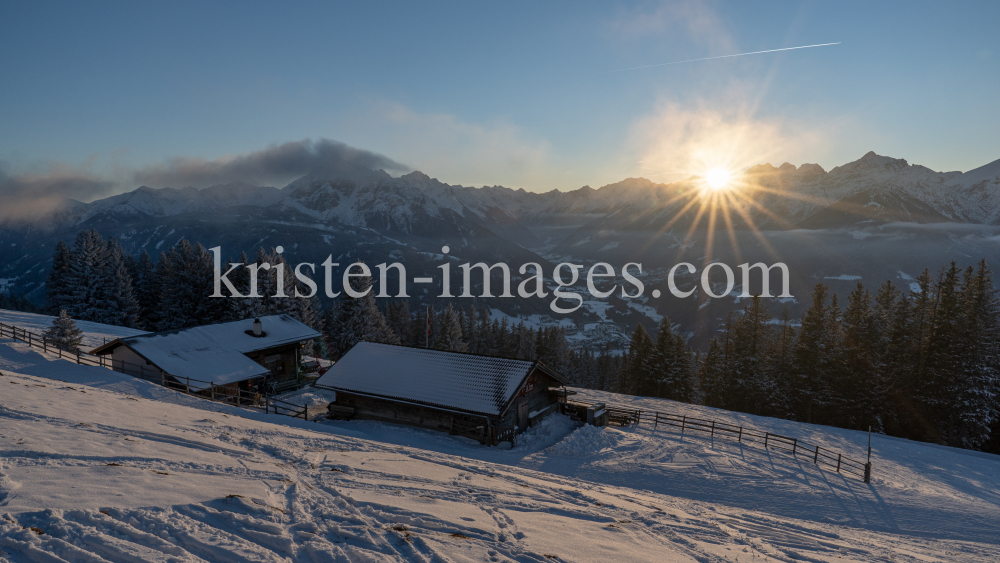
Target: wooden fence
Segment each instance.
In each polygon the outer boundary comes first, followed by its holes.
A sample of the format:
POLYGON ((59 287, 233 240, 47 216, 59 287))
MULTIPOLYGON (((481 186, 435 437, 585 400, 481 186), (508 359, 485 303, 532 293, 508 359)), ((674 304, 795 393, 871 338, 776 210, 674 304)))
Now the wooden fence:
POLYGON ((243 408, 262 410, 267 413, 279 414, 308 420, 308 406, 295 404, 271 397, 266 394, 223 384, 217 385, 213 382, 172 375, 157 368, 127 362, 100 355, 96 355, 78 350, 69 350, 52 343, 43 335, 36 334, 19 327, 0 322, 0 338, 11 338, 78 364, 102 367, 147 381, 196 397, 217 402, 230 404, 243 408))
MULTIPOLYGON (((793 456, 803 456, 809 458, 817 465, 826 467, 862 478, 866 483, 870 483, 871 473, 871 463, 850 458, 840 453, 794 438, 710 419, 704 419, 656 411, 606 406, 609 416, 609 423, 620 426, 636 424, 651 424, 654 431, 661 425, 680 428, 681 432, 687 431, 702 432, 712 437, 718 436, 733 439, 738 442, 748 442, 762 444, 764 448, 788 452, 793 456)), ((578 405, 584 408, 592 406, 592 403, 573 401, 566 405, 578 405)))

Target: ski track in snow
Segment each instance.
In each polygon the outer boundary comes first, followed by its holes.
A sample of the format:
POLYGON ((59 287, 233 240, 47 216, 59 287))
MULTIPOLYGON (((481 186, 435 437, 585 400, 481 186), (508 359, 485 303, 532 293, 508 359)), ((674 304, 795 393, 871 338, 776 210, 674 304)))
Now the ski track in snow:
MULTIPOLYGON (((886 438, 876 442, 876 479, 872 487, 782 454, 658 430, 581 427, 558 415, 527 431, 512 450, 487 448, 442 434, 373 422, 311 422, 247 411, 189 397, 106 370, 47 358, 21 343, 0 340, 0 515, 0 561, 700 561, 1000 561, 997 533, 997 459, 886 438), (938 457, 914 465, 929 453, 938 457)), ((794 435, 857 454, 860 433, 755 417, 658 400, 634 398, 634 407, 682 410, 691 415, 738 418, 742 423, 794 435)), ((621 403, 628 397, 582 391, 583 398, 621 403)))

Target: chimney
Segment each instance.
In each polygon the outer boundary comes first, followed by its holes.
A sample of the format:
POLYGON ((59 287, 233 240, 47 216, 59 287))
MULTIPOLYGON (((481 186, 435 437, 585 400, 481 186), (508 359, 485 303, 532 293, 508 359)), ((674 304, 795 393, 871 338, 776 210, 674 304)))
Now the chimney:
POLYGON ((253 334, 256 338, 262 336, 262 324, 259 318, 255 318, 253 322, 253 334))

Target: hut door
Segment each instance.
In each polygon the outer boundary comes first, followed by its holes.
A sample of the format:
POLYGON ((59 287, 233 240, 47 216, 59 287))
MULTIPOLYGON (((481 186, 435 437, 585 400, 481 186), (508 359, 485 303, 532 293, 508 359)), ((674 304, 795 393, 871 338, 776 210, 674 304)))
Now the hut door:
POLYGON ((517 406, 517 420, 518 428, 523 431, 528 427, 528 405, 527 401, 520 401, 517 406))

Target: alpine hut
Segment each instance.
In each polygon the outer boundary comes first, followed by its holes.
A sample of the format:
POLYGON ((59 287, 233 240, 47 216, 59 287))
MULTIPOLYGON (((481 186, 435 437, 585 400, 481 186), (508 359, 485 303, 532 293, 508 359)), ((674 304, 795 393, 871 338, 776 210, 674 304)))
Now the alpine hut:
POLYGON ((488 445, 510 440, 531 423, 557 408, 564 394, 560 387, 570 383, 565 377, 539 362, 367 342, 359 342, 316 381, 315 386, 336 391, 336 400, 328 406, 330 418, 356 418, 382 420, 438 430, 472 438, 488 445))
POLYGON ((183 388, 191 392, 211 394, 242 389, 264 391, 297 386, 301 381, 301 350, 304 343, 321 336, 318 332, 287 314, 256 318, 139 335, 113 340, 93 350, 94 355, 110 355, 112 368, 117 371, 183 388))

